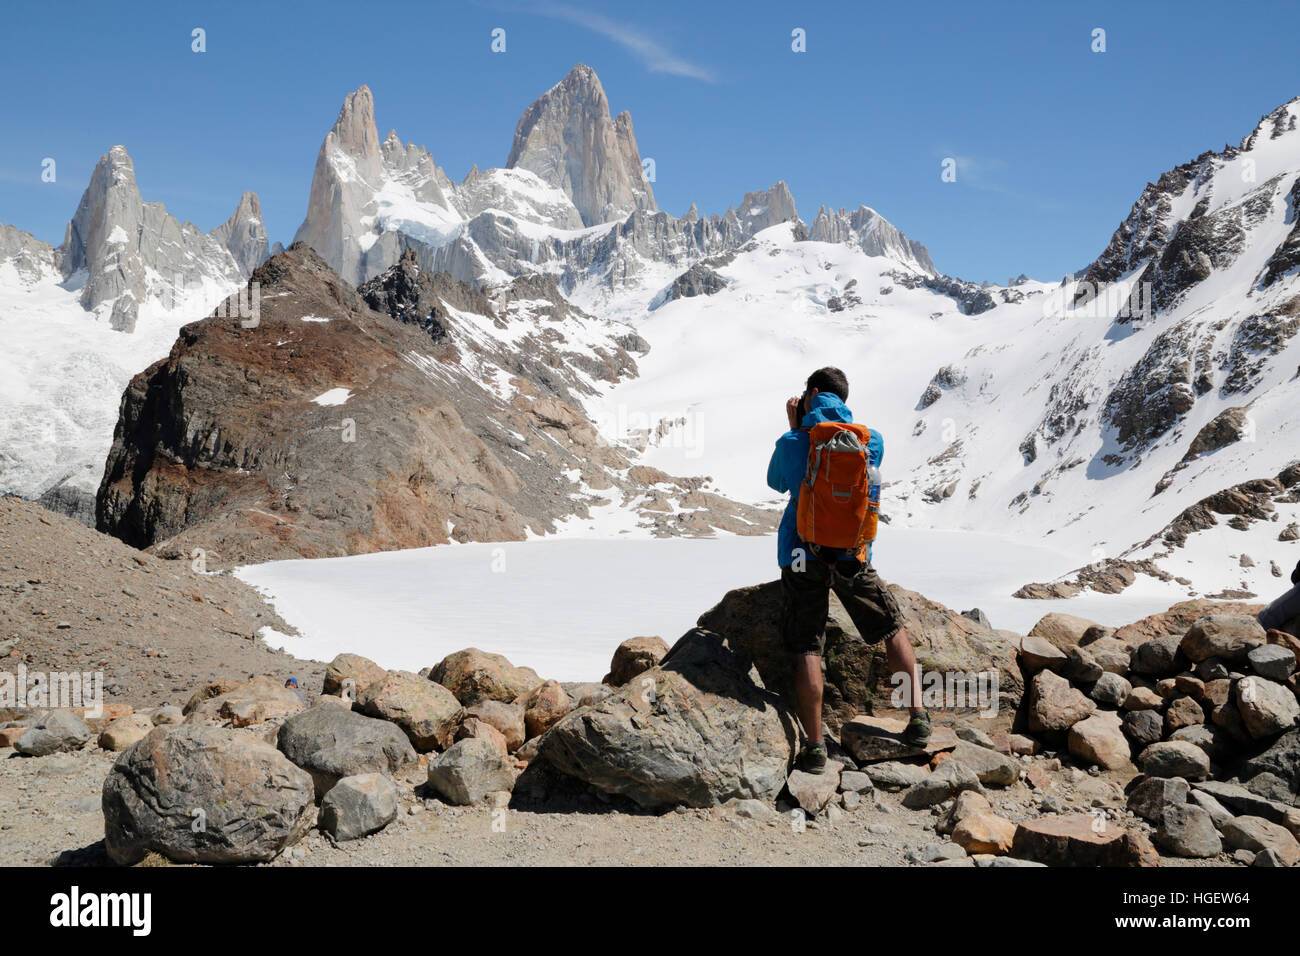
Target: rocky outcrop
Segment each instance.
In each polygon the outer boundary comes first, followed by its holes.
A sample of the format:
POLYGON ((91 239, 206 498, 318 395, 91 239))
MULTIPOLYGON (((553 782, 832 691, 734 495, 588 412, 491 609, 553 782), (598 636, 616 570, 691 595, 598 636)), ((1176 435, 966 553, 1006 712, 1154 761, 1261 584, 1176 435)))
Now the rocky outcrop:
POLYGON ((853 244, 869 256, 885 256, 927 275, 938 275, 926 246, 908 238, 891 223, 874 210, 864 205, 851 212, 841 209, 834 213, 822 205, 809 228, 809 238, 818 241, 853 244))
POLYGON ((570 198, 587 226, 622 219, 635 210, 655 211, 654 193, 643 171, 630 116, 626 111, 611 120, 607 97, 593 69, 578 63, 564 79, 529 106, 518 121, 506 169, 525 169, 537 175, 542 181, 563 190, 570 198))
POLYGON ((15 227, 0 223, 0 265, 10 264, 22 282, 29 285, 42 279, 55 276, 58 272, 53 248, 48 244, 15 227))
MULTIPOLYGON (((446 278, 428 277, 409 258, 365 288, 365 296, 398 317, 374 311, 311 250, 300 245, 266 263, 255 274, 260 304, 255 322, 235 307, 184 328, 170 356, 136 376, 127 391, 97 502, 97 527, 131 544, 175 555, 202 549, 210 568, 277 557, 338 555, 468 540, 518 540, 614 496, 635 510, 649 504, 624 452, 605 443, 576 404, 601 379, 614 380, 635 371, 635 361, 615 341, 622 329, 573 310, 546 280, 526 280, 528 289, 502 292, 500 307, 446 278), (583 340, 572 344, 547 316, 561 315, 583 340)), ((709 533, 714 523, 762 531, 772 524, 769 514, 716 499, 682 533, 709 533)), ((700 493, 698 485, 677 491, 681 499, 700 493)), ((644 520, 658 528, 662 513, 644 520)))

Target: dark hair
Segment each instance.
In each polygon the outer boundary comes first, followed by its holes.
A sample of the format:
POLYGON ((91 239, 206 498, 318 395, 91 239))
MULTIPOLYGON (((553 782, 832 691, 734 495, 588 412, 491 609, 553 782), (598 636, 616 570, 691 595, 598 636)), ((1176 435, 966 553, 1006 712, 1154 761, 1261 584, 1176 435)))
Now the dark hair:
POLYGON ((824 367, 812 373, 807 380, 806 391, 810 391, 815 388, 820 392, 828 392, 834 394, 842 401, 847 401, 849 387, 847 378, 842 370, 832 367, 824 367))

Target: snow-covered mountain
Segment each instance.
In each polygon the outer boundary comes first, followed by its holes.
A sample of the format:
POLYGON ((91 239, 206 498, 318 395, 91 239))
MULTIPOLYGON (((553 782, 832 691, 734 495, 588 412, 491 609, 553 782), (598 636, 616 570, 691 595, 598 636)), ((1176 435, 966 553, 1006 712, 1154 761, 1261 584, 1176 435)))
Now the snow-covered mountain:
MULTIPOLYGON (((870 208, 820 210, 808 226, 784 181, 750 193, 720 216, 691 208, 679 218, 657 208, 627 113, 612 116, 596 73, 580 64, 523 112, 505 169, 474 169, 455 183, 424 148, 377 132, 369 88, 349 94, 320 149, 298 237, 350 284, 361 285, 406 260, 423 275, 443 274, 496 300, 532 276, 589 316, 634 326, 640 374, 607 381, 573 400, 610 441, 641 463, 673 474, 711 476, 718 491, 751 503, 778 504, 763 482, 770 443, 785 425, 782 404, 814 367, 834 363, 849 372, 855 412, 886 435, 886 510, 891 523, 1032 537, 1075 559, 1045 571, 1037 593, 1064 594, 1081 585, 1115 590, 1142 572, 1187 581, 1189 592, 1271 592, 1300 533, 1288 419, 1297 399, 1300 319, 1300 99, 1271 112, 1237 147, 1206 153, 1149 183, 1098 258, 1079 275, 1046 283, 1020 277, 1004 286, 978 285, 940 273, 926 249, 870 208)), ((21 325, 31 358, 7 358, 2 427, 20 440, 4 443, 3 485, 38 494, 57 482, 61 448, 94 446, 101 462, 112 430, 85 413, 147 364, 140 350, 69 349, 70 327, 50 318, 75 301, 82 324, 107 332, 125 300, 153 295, 158 248, 171 226, 139 203, 128 161, 106 156, 60 251, 0 226, 0 320, 21 325), (71 402, 41 382, 77 381, 71 402), (50 421, 65 429, 76 420, 73 439, 54 435, 50 421), (49 435, 22 432, 42 420, 49 435), (103 322, 87 322, 81 299, 103 322), (106 373, 106 355, 122 364, 106 373)), ((207 236, 180 232, 185 255, 242 276, 265 253, 256 200, 246 196, 232 220, 207 236)), ((517 359, 501 352, 492 361, 503 369, 517 359)))
POLYGON ((180 325, 208 311, 241 285, 269 252, 257 196, 246 192, 229 220, 208 234, 171 216, 161 202, 144 202, 137 187, 133 162, 123 146, 114 146, 100 158, 60 245, 57 249, 14 227, 0 224, 0 334, 8 345, 0 359, 0 490, 39 499, 88 523, 93 521, 93 498, 101 478, 123 389, 137 371, 167 353, 180 325))
MULTIPOLYGON (((618 315, 640 311, 691 265, 733 252, 762 229, 798 218, 795 202, 784 182, 750 193, 723 214, 701 217, 694 206, 680 219, 658 209, 643 170, 629 114, 610 116, 608 99, 594 71, 580 63, 521 114, 506 169, 472 170, 462 182, 454 184, 424 148, 402 143, 395 130, 381 144, 375 127, 373 94, 364 86, 348 96, 320 148, 309 197, 307 216, 296 234, 347 280, 357 285, 390 267, 407 247, 415 250, 423 269, 448 272, 459 280, 498 286, 530 271, 555 275, 565 292, 589 306, 618 315)), ((870 255, 893 257, 919 272, 936 273, 927 251, 865 206, 855 213, 825 213, 816 220, 827 241, 855 243, 870 255)))
MULTIPOLYGON (((1050 543, 1088 571, 1082 583, 1113 590, 1144 570, 1190 582, 1189 591, 1273 593, 1300 553, 1295 458, 1293 415, 1300 402, 1300 291, 1297 210, 1300 146, 1298 99, 1269 114, 1239 147, 1203 155, 1149 185, 1101 257, 1078 278, 981 288, 921 274, 852 246, 801 240, 797 223, 763 231, 728 262, 716 264, 708 294, 676 298, 638 319, 637 328, 652 346, 639 380, 623 383, 608 396, 607 421, 618 421, 627 408, 652 409, 654 422, 689 421, 698 466, 718 478, 722 490, 761 501, 767 447, 784 425, 779 400, 800 390, 801 377, 820 364, 840 365, 854 386, 849 405, 886 435, 886 510, 893 523, 1003 533, 1050 543), (1224 493, 1251 478, 1268 481, 1224 493)), ((685 446, 670 437, 645 452, 648 462, 677 468, 685 446)), ((1070 569, 1044 568, 1045 580, 1070 569)))

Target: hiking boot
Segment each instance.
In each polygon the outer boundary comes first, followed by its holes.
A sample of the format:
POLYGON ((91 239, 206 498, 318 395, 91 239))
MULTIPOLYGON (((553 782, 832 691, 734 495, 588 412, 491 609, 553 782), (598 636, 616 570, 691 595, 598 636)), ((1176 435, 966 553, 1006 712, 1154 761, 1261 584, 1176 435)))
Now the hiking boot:
POLYGON ((821 774, 825 772, 827 761, 827 750, 824 743, 812 744, 810 743, 803 748, 796 762, 797 769, 812 774, 821 774))
POLYGON ((912 714, 910 719, 902 734, 903 741, 909 745, 917 747, 924 746, 928 741, 931 735, 931 726, 930 717, 927 711, 923 710, 917 713, 912 714))

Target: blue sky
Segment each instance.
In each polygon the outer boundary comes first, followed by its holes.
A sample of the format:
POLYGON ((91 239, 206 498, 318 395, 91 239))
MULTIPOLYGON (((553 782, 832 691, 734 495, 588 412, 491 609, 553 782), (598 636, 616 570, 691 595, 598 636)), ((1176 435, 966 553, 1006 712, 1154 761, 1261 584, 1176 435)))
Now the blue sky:
POLYGON ((1292 3, 815 3, 595 2, 537 3, 236 3, 72 3, 56 12, 42 4, 10 3, 0 8, 0 73, 9 94, 0 126, 0 218, 57 245, 99 155, 116 142, 129 147, 143 195, 206 230, 227 219, 245 188, 258 192, 273 240, 289 241, 303 217, 316 152, 345 95, 364 82, 374 91, 380 138, 390 129, 427 147, 454 180, 471 168, 503 165, 520 112, 580 60, 597 70, 615 111, 630 110, 643 156, 654 158, 658 204, 679 216, 694 201, 704 213, 724 211, 746 192, 786 179, 806 221, 820 206, 872 206, 929 249, 940 270, 969 279, 1000 281, 1020 272, 1051 280, 1094 259, 1147 181, 1204 151, 1237 142, 1271 109, 1300 93, 1292 3), (42 183, 40 165, 47 156, 57 161, 57 182, 42 183), (945 157, 957 158, 957 182, 944 183, 940 174, 945 157), (206 29, 207 53, 190 51, 194 27, 206 29), (506 29, 506 53, 491 52, 491 30, 506 29), (1090 51, 1094 28, 1106 30, 1106 52, 1090 51), (791 51, 793 29, 806 30, 806 53, 791 51))

